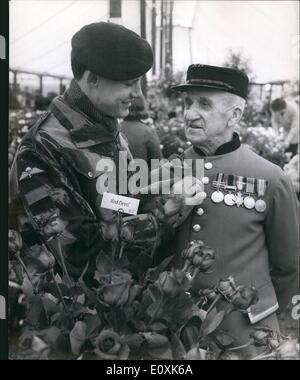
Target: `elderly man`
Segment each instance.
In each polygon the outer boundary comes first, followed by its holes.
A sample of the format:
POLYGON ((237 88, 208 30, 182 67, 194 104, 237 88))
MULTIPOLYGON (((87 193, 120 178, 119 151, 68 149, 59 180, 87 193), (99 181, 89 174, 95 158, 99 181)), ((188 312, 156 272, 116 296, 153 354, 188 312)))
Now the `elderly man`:
MULTIPOLYGON (((30 130, 21 143, 11 170, 10 203, 10 227, 20 231, 27 247, 45 242, 57 258, 64 257, 67 269, 72 277, 79 277, 89 262, 91 270, 97 256, 102 250, 109 252, 116 249, 124 221, 122 211, 135 215, 136 210, 114 210, 102 204, 103 193, 107 192, 126 195, 120 188, 127 184, 128 172, 122 169, 132 157, 125 141, 120 132, 118 118, 124 118, 128 115, 131 102, 141 95, 140 78, 151 68, 153 61, 153 53, 149 43, 132 31, 122 26, 111 23, 100 22, 84 26, 72 37, 71 65, 74 77, 65 93, 52 101, 49 112, 45 113, 30 130), (116 170, 115 180, 110 181, 105 169, 114 163, 116 170), (112 187, 106 186, 107 180, 112 187), (120 158, 120 152, 126 153, 120 158)), ((162 221, 157 219, 154 212, 130 217, 130 223, 136 223, 135 235, 132 240, 142 241, 144 250, 151 253, 162 221)), ((114 204, 120 204, 120 199, 114 199, 114 204)), ((164 224, 168 224, 168 220, 163 220, 164 224)))
MULTIPOLYGON (((216 250, 216 265, 213 273, 198 275, 194 283, 194 291, 218 284, 219 280, 233 276, 237 283, 244 285, 253 284, 259 291, 259 301, 245 315, 237 312, 230 315, 221 327, 235 336, 237 345, 247 343, 252 326, 258 323, 278 330, 276 312, 283 310, 297 292, 298 272, 298 203, 292 183, 286 174, 277 166, 259 156, 240 143, 240 139, 235 129, 243 114, 248 88, 248 79, 246 75, 234 69, 196 64, 189 67, 187 73, 187 83, 173 87, 174 89, 185 93, 185 121, 186 135, 193 145, 183 153, 182 159, 204 160, 205 173, 202 179, 207 196, 200 208, 195 206, 186 220, 176 229, 173 252, 177 252, 175 265, 181 265, 180 253, 191 241, 200 240, 216 250)), ((216 305, 224 307, 221 301, 216 305)))

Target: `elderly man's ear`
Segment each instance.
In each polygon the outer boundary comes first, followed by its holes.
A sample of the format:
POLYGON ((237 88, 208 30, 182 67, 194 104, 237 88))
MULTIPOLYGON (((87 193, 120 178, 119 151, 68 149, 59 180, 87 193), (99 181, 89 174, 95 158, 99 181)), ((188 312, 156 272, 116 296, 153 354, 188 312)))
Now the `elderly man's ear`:
POLYGON ((227 125, 228 127, 232 127, 236 126, 239 122, 243 114, 243 109, 241 107, 237 106, 232 110, 232 114, 228 121, 227 125))

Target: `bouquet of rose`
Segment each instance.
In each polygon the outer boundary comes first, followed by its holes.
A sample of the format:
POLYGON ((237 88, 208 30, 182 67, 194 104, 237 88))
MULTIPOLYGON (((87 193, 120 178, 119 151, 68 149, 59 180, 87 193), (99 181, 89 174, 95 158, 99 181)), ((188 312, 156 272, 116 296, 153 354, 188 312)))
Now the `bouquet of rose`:
MULTIPOLYGON (((233 338, 219 329, 225 318, 232 312, 244 312, 258 301, 258 291, 252 286, 237 285, 233 277, 221 281, 215 287, 201 291, 196 295, 192 295, 190 291, 195 278, 210 272, 214 269, 215 251, 200 241, 193 241, 181 252, 185 263, 181 269, 169 268, 173 257, 166 257, 157 267, 152 267, 148 256, 142 252, 133 262, 129 261, 125 254, 121 255, 100 252, 97 258, 93 281, 86 282, 85 276, 88 265, 77 280, 70 277, 62 255, 54 257, 45 244, 41 246, 25 247, 18 232, 9 230, 10 279, 10 359, 93 359, 108 360, 145 359, 206 360, 219 359, 228 360, 241 358, 233 338), (221 299, 231 306, 225 310, 216 309, 216 305, 221 299), (60 275, 57 270, 57 262, 61 268, 60 275)), ((259 329, 253 333, 248 345, 265 346, 265 350, 258 359, 264 358, 291 359, 299 355, 297 347, 292 340, 266 329, 259 329)), ((44 226, 43 232, 47 239, 59 245, 59 236, 63 229, 63 225, 58 216, 52 216, 44 226)), ((127 240, 129 234, 124 233, 118 238, 127 240)))

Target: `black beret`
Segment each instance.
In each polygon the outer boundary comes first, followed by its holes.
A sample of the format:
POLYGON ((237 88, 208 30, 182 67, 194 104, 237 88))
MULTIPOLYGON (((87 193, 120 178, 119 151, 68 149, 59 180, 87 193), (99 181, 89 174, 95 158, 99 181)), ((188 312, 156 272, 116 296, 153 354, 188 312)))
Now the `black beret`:
POLYGON ((245 99, 247 98, 248 89, 249 81, 248 76, 239 70, 231 68, 206 65, 198 64, 193 64, 189 66, 187 73, 186 83, 181 85, 173 86, 172 89, 179 91, 186 91, 192 88, 216 89, 232 93, 237 95, 245 99))
POLYGON ((153 52, 151 47, 147 41, 134 32, 120 25, 112 23, 101 22, 89 24, 85 26, 74 35, 71 42, 72 48, 71 57, 74 58, 87 69, 106 78, 118 81, 130 80, 138 77, 146 73, 153 66, 153 52))

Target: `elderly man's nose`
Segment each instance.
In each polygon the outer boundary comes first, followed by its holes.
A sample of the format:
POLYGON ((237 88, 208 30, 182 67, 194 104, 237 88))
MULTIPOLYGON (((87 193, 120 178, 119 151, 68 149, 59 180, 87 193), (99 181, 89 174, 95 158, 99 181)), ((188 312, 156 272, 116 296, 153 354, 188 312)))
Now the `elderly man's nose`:
POLYGON ((190 121, 193 120, 198 119, 200 116, 199 111, 193 108, 190 109, 185 111, 185 119, 190 121))

